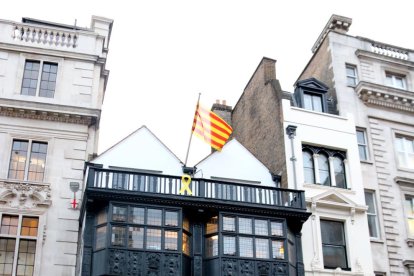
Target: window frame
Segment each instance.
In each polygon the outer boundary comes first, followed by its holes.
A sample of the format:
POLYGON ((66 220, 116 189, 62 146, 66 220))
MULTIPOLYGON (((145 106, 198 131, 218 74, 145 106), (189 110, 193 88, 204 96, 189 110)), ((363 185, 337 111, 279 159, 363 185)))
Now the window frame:
MULTIPOLYGON (((41 239, 40 238, 42 226, 42 218, 38 215, 32 214, 0 213, 0 229, 2 228, 3 216, 13 216, 18 218, 18 222, 16 232, 16 234, 2 234, 0 230, 0 239, 10 239, 15 240, 15 247, 13 253, 12 271, 12 275, 16 275, 19 263, 21 249, 20 246, 22 241, 34 241, 35 243, 33 262, 33 268, 32 275, 37 275, 37 269, 38 261, 40 257, 41 253, 39 249, 41 239), (24 218, 37 218, 37 231, 36 235, 22 235, 22 231, 23 221, 24 218)), ((29 252, 22 252, 25 253, 31 253, 29 252)))
POLYGON ((381 235, 380 226, 378 209, 377 198, 376 194, 378 194, 373 190, 364 190, 364 193, 365 203, 368 207, 367 212, 367 216, 368 226, 370 238, 375 240, 379 240, 381 239, 381 235), (377 234, 377 236, 371 236, 371 228, 369 220, 369 216, 375 216, 374 220, 375 224, 375 230, 377 234), (366 194, 371 194, 372 198, 373 206, 375 213, 370 213, 369 211, 370 207, 367 203, 367 199, 366 194))
POLYGON ((315 93, 310 91, 304 90, 303 93, 303 108, 310 111, 323 113, 326 112, 324 102, 324 94, 320 93, 315 93), (317 110, 314 105, 314 101, 316 98, 320 100, 320 110, 317 110), (308 105, 307 107, 306 104, 305 96, 310 96, 311 102, 311 106, 310 109, 308 105))
POLYGON ((336 248, 344 248, 345 258, 343 261, 345 261, 346 267, 341 267, 342 270, 349 271, 351 270, 349 256, 349 252, 346 236, 347 238, 346 231, 346 223, 345 221, 337 220, 330 218, 320 218, 319 220, 320 230, 321 240, 320 238, 321 243, 322 259, 324 268, 327 269, 332 269, 334 270, 338 267, 332 267, 328 266, 324 263, 326 263, 324 256, 323 250, 324 246, 328 246, 336 248), (341 224, 342 230, 342 238, 344 242, 345 243, 341 245, 337 244, 330 244, 324 243, 323 239, 322 230, 322 226, 324 221, 328 222, 339 223, 341 224))
POLYGON ((367 132, 367 130, 363 128, 358 128, 360 127, 356 128, 356 134, 358 149, 359 157, 361 162, 368 162, 371 160, 370 156, 368 139, 367 132), (363 134, 364 144, 360 143, 360 141, 358 141, 358 132, 363 134), (361 156, 360 147, 364 149, 365 157, 365 159, 362 159, 361 156))
POLYGON ((387 86, 392 87, 398 89, 407 90, 407 79, 405 74, 396 73, 391 71, 385 71, 385 82, 387 86), (397 77, 401 79, 402 87, 398 86, 396 81, 397 77))
POLYGON ((351 87, 355 87, 358 83, 358 79, 357 66, 355 65, 346 63, 345 66, 346 76, 346 80, 347 86, 351 87), (348 69, 352 70, 353 74, 348 74, 348 69), (350 83, 350 80, 352 80, 352 83, 350 83))
MULTIPOLYGON (((29 182, 44 183, 45 181, 47 171, 48 149, 49 145, 48 141, 44 141, 32 139, 27 139, 13 138, 11 142, 9 164, 8 162, 7 179, 29 182), (30 171, 30 164, 32 161, 32 156, 34 152, 33 150, 33 145, 34 143, 46 145, 46 151, 44 154, 45 156, 43 166, 44 166, 42 174, 43 175, 41 180, 30 180, 29 177, 33 171, 30 171), (27 148, 25 156, 23 175, 23 179, 19 179, 18 177, 11 177, 12 161, 15 142, 27 142, 27 148)), ((18 171, 17 169, 12 171, 18 171)), ((39 173, 37 170, 35 173, 39 173)))
POLYGON ((414 194, 409 193, 405 193, 403 194, 404 206, 404 217, 406 228, 407 238, 410 239, 414 239, 414 194), (411 210, 407 210, 407 198, 410 198, 411 202, 411 207, 410 205, 411 210), (409 221, 413 220, 411 221, 413 221, 412 232, 413 230, 412 234, 410 231, 410 225, 409 221), (410 215, 410 213, 413 213, 413 215, 410 215))
MULTIPOLYGON (((23 96, 39 97, 52 99, 56 97, 55 96, 57 86, 57 82, 59 75, 58 71, 60 66, 58 61, 49 60, 45 59, 27 58, 25 58, 24 61, 23 70, 19 94, 23 96), (25 78, 26 66, 27 62, 39 63, 39 69, 37 74, 36 85, 36 90, 34 95, 27 94, 23 94, 24 84, 25 78), (56 74, 56 76, 54 82, 54 86, 53 93, 51 97, 43 95, 41 95, 41 85, 42 81, 46 81, 46 80, 43 80, 43 77, 44 73, 50 73, 50 72, 46 72, 44 71, 45 67, 45 64, 54 65, 56 65, 56 72, 51 72, 55 74, 56 74)), ((47 84, 49 84, 49 80, 48 81, 47 79, 47 84)))
POLYGON ((408 152, 409 148, 410 147, 405 144, 411 142, 412 144, 412 148, 414 149, 414 137, 412 136, 407 135, 398 133, 395 133, 394 140, 394 148, 396 159, 398 166, 399 169, 409 170, 410 171, 414 171, 414 163, 413 163, 411 168, 409 164, 410 156, 412 154, 414 159, 414 151, 413 149, 413 152, 408 152), (403 148, 401 152, 400 150, 399 152, 398 139, 401 139, 402 148, 403 148), (403 154, 403 156, 405 164, 402 164, 400 157, 400 154, 403 154))

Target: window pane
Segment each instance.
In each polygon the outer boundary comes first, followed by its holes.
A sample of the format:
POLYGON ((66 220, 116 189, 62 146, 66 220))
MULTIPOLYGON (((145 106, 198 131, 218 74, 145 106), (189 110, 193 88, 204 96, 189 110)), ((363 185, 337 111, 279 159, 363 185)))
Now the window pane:
POLYGON ((223 236, 223 253, 224 255, 228 255, 235 256, 236 254, 236 238, 232 236, 223 236))
POLYGON ((375 238, 379 237, 378 233, 377 224, 377 217, 374 215, 368 215, 367 217, 368 221, 369 231, 370 237, 375 237, 375 238))
POLYGON ((37 81, 39 73, 39 66, 40 62, 36 61, 26 61, 25 68, 23 76, 22 87, 21 93, 22 95, 26 95, 35 96, 36 94, 37 81), (30 90, 26 88, 35 88, 32 90, 30 90))
POLYGON ((103 227, 98 227, 96 230, 96 241, 95 246, 96 250, 100 249, 105 248, 106 244, 107 227, 105 226, 101 226, 103 227))
POLYGON ((313 110, 312 100, 312 96, 310 94, 306 94, 306 93, 302 96, 304 96, 304 108, 309 110, 313 110))
POLYGON ((32 236, 36 237, 37 236, 38 222, 38 218, 23 217, 22 221, 21 234, 21 235, 26 236, 32 236))
POLYGON ((327 268, 337 268, 335 267, 347 268, 347 262, 345 240, 344 231, 342 222, 321 220, 320 223, 321 228, 322 246, 323 250, 324 266, 327 268))
POLYGON ((414 198, 410 196, 407 195, 405 198, 405 206, 407 218, 408 233, 410 237, 414 237, 414 198))
POLYGON ((148 225, 152 225, 161 226, 162 220, 162 210, 156 209, 148 209, 147 222, 148 225))
POLYGON ((336 182, 336 186, 342 188, 346 188, 346 181, 345 174, 344 163, 342 159, 336 156, 334 157, 333 158, 333 162, 335 177, 336 182))
POLYGON ((343 268, 347 268, 347 262, 346 257, 345 248, 341 247, 337 247, 325 245, 323 247, 323 253, 324 267, 329 268, 336 268, 338 267, 343 268))
POLYGON ((255 234, 258 235, 268 235, 268 221, 266 220, 260 220, 256 219, 255 222, 255 234))
POLYGON ((271 222, 271 235, 274 236, 282 236, 284 235, 283 230, 283 223, 279 222, 271 222))
POLYGON ((189 236, 185 233, 183 233, 183 240, 182 249, 183 253, 189 256, 190 256, 191 252, 191 241, 189 236))
POLYGON ((312 95, 312 99, 313 109, 315 111, 320 112, 324 111, 322 109, 322 96, 312 95))
POLYGON ((102 224, 107 222, 107 213, 105 208, 101 210, 97 215, 97 225, 102 224))
POLYGON ((3 215, 2 218, 0 233, 2 234, 13 235, 17 235, 18 221, 18 216, 3 215))
POLYGON ((48 97, 53 98, 55 89, 56 79, 57 64, 45 63, 44 62, 43 69, 43 70, 41 78, 41 83, 43 84, 39 93, 39 96, 44 97, 48 97))
POLYGON ((240 257, 253 257, 253 240, 252 238, 244 237, 239 237, 239 251, 240 257))
POLYGON ((207 257, 211 257, 219 255, 218 254, 218 238, 217 234, 206 239, 206 253, 207 257))
POLYGON ((252 219, 248 218, 239 218, 239 233, 246 234, 252 234, 252 219))
POLYGON ((190 231, 190 222, 188 218, 186 217, 184 217, 183 220, 183 229, 187 231, 190 231))
POLYGON ((18 271, 17 275, 33 275, 34 262, 35 256, 36 241, 30 240, 20 240, 17 267, 17 271, 18 271))
POLYGON ((284 259, 284 245, 283 241, 277 241, 273 240, 272 243, 272 258, 277 259, 284 259))
POLYGON ((319 175, 320 180, 320 184, 328 186, 332 185, 331 184, 330 180, 329 165, 328 157, 325 154, 321 153, 320 153, 318 157, 319 175))
POLYGON ((305 183, 315 183, 314 173, 313 156, 310 152, 306 151, 303 151, 303 164, 305 183))
POLYGON ((0 238, 0 275, 12 275, 12 269, 14 257, 15 245, 16 240, 14 239, 0 238))
POLYGON ((144 224, 145 214, 145 209, 143 208, 134 207, 130 207, 129 222, 131 223, 144 224))
POLYGON ((134 248, 143 249, 144 239, 144 228, 142 227, 129 227, 128 232, 128 247, 130 248, 134 248))
POLYGON ((165 231, 165 250, 178 250, 178 232, 176 231, 165 231))
POLYGON ((216 216, 211 218, 210 218, 208 222, 206 224, 206 232, 207 234, 217 232, 218 221, 218 217, 216 216))
POLYGON ((320 222, 321 226, 321 235, 323 244, 340 245, 345 245, 344 232, 343 228, 343 224, 342 222, 332 221, 321 220, 320 222))
POLYGON ((225 217, 224 215, 223 220, 223 230, 226 231, 235 231, 235 218, 233 217, 225 217))
POLYGON ((159 229, 153 229, 149 228, 148 230, 147 228, 147 243, 146 247, 147 249, 156 250, 161 250, 161 230, 159 229))
POLYGON ((112 220, 117 221, 126 221, 127 219, 127 207, 113 206, 112 213, 112 220))
POLYGON ((166 211, 165 214, 165 226, 178 226, 178 212, 174 211, 166 211))
POLYGON ((45 167, 46 158, 46 154, 47 144, 45 143, 33 142, 32 145, 30 157, 28 177, 28 180, 33 181, 42 181, 43 179, 45 167), (39 146, 42 145, 42 147, 39 146))
POLYGON ((255 239, 256 251, 256 258, 269 258, 269 240, 267 239, 261 239, 257 238, 255 239))
POLYGON ((9 169, 8 178, 15 179, 24 180, 24 174, 26 163, 27 154, 28 148, 28 142, 26 141, 14 140, 13 143, 10 161, 9 169))
POLYGON ((111 243, 113 246, 125 246, 125 241, 126 229, 125 227, 117 226, 112 226, 112 230, 111 243))

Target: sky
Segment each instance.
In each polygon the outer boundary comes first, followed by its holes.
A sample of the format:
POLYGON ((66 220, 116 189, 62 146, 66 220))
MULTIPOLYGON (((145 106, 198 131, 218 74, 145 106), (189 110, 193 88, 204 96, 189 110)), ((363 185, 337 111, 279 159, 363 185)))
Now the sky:
MULTIPOLYGON (((263 57, 268 57, 276 60, 276 76, 284 90, 293 91, 295 81, 311 57, 311 48, 332 14, 336 14, 352 18, 349 35, 366 37, 382 42, 414 50, 413 20, 414 1, 410 0, 358 0, 338 1, 316 0, 292 0, 288 1, 266 0, 211 0, 207 1, 193 0, 109 1, 105 0, 37 1, 21 0, 2 3, 0 18, 19 22, 22 16, 73 25, 76 19, 78 26, 89 28, 92 14, 114 19, 106 67, 110 72, 102 112, 98 153, 102 152, 144 124, 183 161, 185 160, 197 98, 201 92, 201 104, 209 108, 217 99, 224 100, 232 107, 236 104, 252 74, 263 57)), ((187 165, 193 165, 206 156, 211 148, 195 136, 192 141, 187 165)))

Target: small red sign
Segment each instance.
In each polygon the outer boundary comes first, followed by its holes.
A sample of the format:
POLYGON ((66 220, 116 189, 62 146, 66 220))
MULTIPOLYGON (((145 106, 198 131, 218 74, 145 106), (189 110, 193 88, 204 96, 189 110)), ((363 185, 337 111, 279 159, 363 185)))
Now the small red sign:
POLYGON ((78 201, 77 203, 76 198, 74 198, 71 203, 73 209, 76 209, 78 204, 78 201))

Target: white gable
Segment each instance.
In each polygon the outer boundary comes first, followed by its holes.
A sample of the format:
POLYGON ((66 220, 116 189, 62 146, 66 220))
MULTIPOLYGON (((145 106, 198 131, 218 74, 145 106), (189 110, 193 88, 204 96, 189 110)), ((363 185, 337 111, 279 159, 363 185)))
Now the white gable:
POLYGON ((241 183, 247 181, 246 183, 257 185, 275 186, 275 184, 268 169, 258 160, 242 145, 235 139, 233 139, 224 146, 221 152, 215 152, 207 157, 196 165, 197 169, 196 177, 215 179, 215 177, 225 179, 241 180, 241 183))
POLYGON ((102 164, 104 168, 113 167, 131 168, 135 169, 157 171, 170 175, 182 175, 182 163, 157 137, 145 126, 143 126, 100 155, 90 162, 98 164, 102 164))

